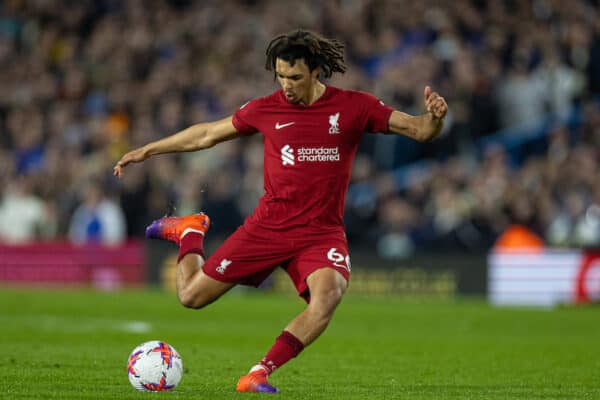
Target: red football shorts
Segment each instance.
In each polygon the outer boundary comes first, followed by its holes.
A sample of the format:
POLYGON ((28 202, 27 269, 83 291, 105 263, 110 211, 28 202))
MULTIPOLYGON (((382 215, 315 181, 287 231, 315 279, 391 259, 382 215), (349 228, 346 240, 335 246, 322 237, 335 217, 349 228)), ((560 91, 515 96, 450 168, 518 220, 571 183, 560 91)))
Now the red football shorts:
POLYGON ((258 233, 250 233, 242 225, 208 258, 202 268, 205 274, 219 281, 254 286, 258 286, 279 266, 286 270, 300 295, 308 302, 310 298, 306 279, 314 271, 323 268, 332 268, 340 272, 348 282, 350 274, 350 262, 347 242, 344 234, 339 232, 317 236, 309 235, 303 238, 287 238, 283 235, 262 235, 258 233))

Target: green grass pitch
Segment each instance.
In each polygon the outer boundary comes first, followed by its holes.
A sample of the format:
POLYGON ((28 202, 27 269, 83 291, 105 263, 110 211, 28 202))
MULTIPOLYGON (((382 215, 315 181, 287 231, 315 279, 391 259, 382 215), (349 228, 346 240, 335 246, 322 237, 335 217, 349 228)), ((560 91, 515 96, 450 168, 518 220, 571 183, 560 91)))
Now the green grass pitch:
MULTIPOLYGON (((441 301, 359 296, 348 293, 326 333, 297 358, 272 375, 271 382, 283 391, 275 397, 284 399, 600 399, 600 309, 596 306, 559 308, 554 310, 515 309, 495 309, 478 300, 441 301)), ((266 397, 270 395, 239 394, 234 391, 237 378, 262 357, 286 323, 304 307, 303 302, 293 296, 234 291, 204 310, 188 310, 178 305, 174 294, 151 290, 117 292, 31 290, 2 288, 0 292, 1 368, 0 399, 236 399, 266 397), (185 373, 174 393, 138 393, 130 386, 126 373, 126 360, 131 350, 139 343, 158 338, 172 344, 182 355, 185 373)))

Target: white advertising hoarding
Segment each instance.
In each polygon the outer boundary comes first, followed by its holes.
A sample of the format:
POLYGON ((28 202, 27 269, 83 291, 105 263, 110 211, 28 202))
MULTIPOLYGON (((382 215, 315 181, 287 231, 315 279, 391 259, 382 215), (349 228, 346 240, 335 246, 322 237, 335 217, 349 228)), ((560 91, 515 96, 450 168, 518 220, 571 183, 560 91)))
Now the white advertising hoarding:
POLYGON ((488 259, 488 298, 491 303, 497 305, 552 306, 559 304, 596 301, 600 300, 600 253, 596 252, 546 250, 534 252, 493 252, 488 259))

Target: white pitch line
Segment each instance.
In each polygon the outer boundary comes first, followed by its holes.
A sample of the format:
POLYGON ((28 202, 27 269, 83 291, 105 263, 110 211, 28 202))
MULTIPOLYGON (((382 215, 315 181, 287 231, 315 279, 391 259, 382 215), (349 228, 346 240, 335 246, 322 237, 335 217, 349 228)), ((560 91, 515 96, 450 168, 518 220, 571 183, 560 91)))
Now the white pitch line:
POLYGON ((129 321, 99 318, 80 318, 64 317, 52 315, 37 315, 5 316, 0 315, 0 325, 7 323, 15 324, 23 329, 32 329, 37 331, 56 332, 82 333, 102 331, 116 331, 130 333, 146 333, 152 330, 152 326, 149 322, 132 320, 129 321))
POLYGON ((130 333, 148 333, 151 329, 151 324, 147 322, 143 321, 129 321, 120 324, 117 326, 118 330, 130 333))

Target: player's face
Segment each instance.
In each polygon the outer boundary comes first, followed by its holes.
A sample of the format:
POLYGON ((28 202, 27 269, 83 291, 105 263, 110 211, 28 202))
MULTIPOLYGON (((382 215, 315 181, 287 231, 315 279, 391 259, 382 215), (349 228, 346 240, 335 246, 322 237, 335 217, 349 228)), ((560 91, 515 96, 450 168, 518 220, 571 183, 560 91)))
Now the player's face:
POLYGON ((312 89, 317 79, 318 73, 318 68, 311 72, 303 59, 297 59, 292 67, 289 62, 278 58, 276 61, 276 72, 278 81, 281 86, 288 101, 292 103, 298 103, 307 104, 312 89))

